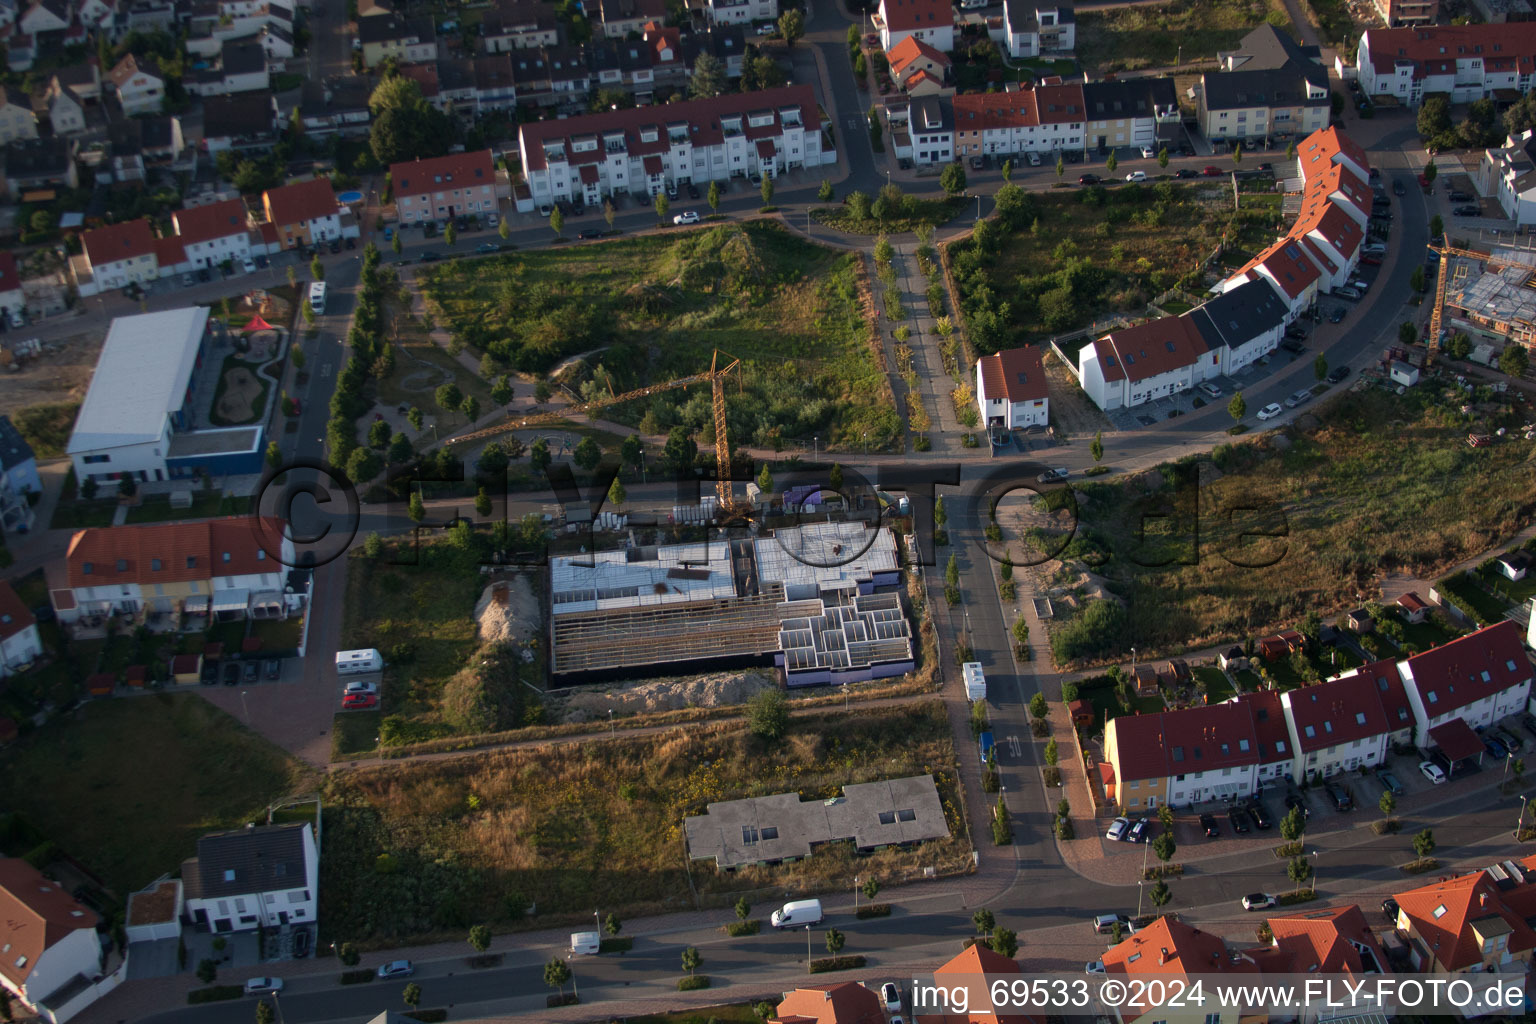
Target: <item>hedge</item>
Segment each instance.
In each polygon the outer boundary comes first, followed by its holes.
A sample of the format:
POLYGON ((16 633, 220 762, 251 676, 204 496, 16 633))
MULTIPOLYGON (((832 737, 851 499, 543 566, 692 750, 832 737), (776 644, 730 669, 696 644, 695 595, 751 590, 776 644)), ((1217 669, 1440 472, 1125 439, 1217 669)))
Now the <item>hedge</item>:
POLYGON ((708 976, 696 975, 680 979, 676 986, 679 991, 690 991, 702 989, 710 987, 711 980, 708 976))
POLYGON ((843 970, 864 968, 867 959, 861 955, 824 958, 812 961, 810 968, 810 973, 822 973, 843 970))
POLYGON ((187 993, 187 1000, 189 1004, 198 1004, 236 999, 243 995, 243 987, 236 985, 221 985, 192 990, 187 993))

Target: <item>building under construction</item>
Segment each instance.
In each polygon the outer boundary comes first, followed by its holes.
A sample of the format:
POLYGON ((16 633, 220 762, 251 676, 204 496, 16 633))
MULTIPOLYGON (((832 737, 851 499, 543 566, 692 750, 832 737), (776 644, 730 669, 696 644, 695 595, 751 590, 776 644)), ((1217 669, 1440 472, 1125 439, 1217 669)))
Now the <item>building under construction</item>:
POLYGON ((1527 346, 1536 342, 1536 251, 1496 246, 1487 262, 1461 256, 1450 257, 1447 269, 1450 276, 1446 283, 1445 301, 1448 326, 1453 330, 1463 327, 1478 328, 1527 346))
POLYGON ((912 635, 898 589, 900 578, 894 535, 887 529, 871 529, 861 522, 828 522, 781 529, 762 537, 630 548, 552 558, 549 569, 551 670, 558 683, 744 665, 777 665, 790 687, 898 676, 913 669, 912 635))

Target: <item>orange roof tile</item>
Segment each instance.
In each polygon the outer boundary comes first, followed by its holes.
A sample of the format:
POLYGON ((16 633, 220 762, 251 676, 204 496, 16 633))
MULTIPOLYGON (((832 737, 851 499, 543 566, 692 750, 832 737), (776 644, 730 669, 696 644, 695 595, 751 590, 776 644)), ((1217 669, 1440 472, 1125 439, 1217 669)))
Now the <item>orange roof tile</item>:
POLYGON ((247 230, 247 211, 243 201, 235 198, 198 207, 184 209, 172 214, 177 235, 184 245, 211 241, 242 233, 247 230))
MULTIPOLYGON (((1515 953, 1536 948, 1536 934, 1526 922, 1524 914, 1507 905, 1497 885, 1487 871, 1479 871, 1401 893, 1395 897, 1401 910, 1430 953, 1448 971, 1458 971, 1482 961, 1481 942, 1477 934, 1479 921, 1487 921, 1502 934, 1507 928, 1509 952, 1515 953)), ((1528 890, 1536 887, 1527 882, 1528 890)), ((1521 894, 1522 903, 1528 898, 1521 894)))
MULTIPOLYGON (((1250 958, 1229 952, 1223 939, 1164 916, 1107 951, 1102 959, 1107 974, 1137 977, 1187 977, 1193 975, 1232 974, 1257 974, 1257 965, 1250 958)), ((1129 1002, 1124 1009, 1145 1011, 1153 1007, 1129 1002)), ((1140 1013, 1122 1012, 1122 1019, 1131 1019, 1140 1013)))
POLYGON ((1350 905, 1268 920, 1275 947, 1290 955, 1290 964, 1284 969, 1286 973, 1319 972, 1329 974, 1359 975, 1363 973, 1378 973, 1387 968, 1387 959, 1358 906, 1350 905), (1362 950, 1376 961, 1369 964, 1362 955, 1362 950))
POLYGON ((835 984, 801 987, 785 995, 778 1005, 773 1016, 768 1017, 769 1024, 886 1024, 881 1002, 876 992, 856 982, 844 982, 835 984))
POLYGON ((1041 351, 1039 346, 1025 346, 1006 350, 979 358, 984 389, 988 398, 1006 397, 1012 403, 1046 399, 1048 395, 1041 351))
POLYGON ((303 224, 338 213, 338 204, 330 180, 323 178, 317 178, 268 190, 265 195, 271 221, 278 226, 303 224))
POLYGON ((22 601, 8 581, 0 580, 0 640, 8 640, 34 625, 36 620, 32 613, 22 601))
POLYGON ((451 155, 394 164, 389 168, 394 196, 424 194, 449 188, 453 189, 495 184, 495 169, 490 149, 451 155))
POLYGON ((104 586, 122 583, 152 584, 208 580, 215 576, 230 576, 283 571, 281 563, 267 555, 260 542, 282 535, 282 521, 268 518, 259 527, 257 521, 246 516, 199 522, 178 522, 80 530, 71 537, 66 556, 67 584, 73 588, 104 586))
POLYGON ((899 77, 911 63, 921 58, 925 58, 941 67, 948 67, 951 63, 947 55, 914 36, 907 36, 887 53, 891 71, 899 77))
POLYGON ((99 920, 97 914, 74 899, 67 891, 20 858, 0 858, 0 943, 7 952, 0 960, 0 973, 17 986, 24 985, 44 952, 81 928, 94 929, 99 920))

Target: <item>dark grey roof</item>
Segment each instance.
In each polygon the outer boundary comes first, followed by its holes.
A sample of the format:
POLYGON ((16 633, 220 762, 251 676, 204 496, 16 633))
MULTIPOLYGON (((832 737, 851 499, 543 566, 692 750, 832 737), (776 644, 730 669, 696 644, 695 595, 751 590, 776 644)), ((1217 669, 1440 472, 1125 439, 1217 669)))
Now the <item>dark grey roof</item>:
POLYGON ((1128 116, 1152 117, 1156 108, 1168 109, 1177 107, 1177 94, 1173 79, 1166 77, 1149 77, 1085 83, 1083 87, 1086 111, 1090 120, 1128 116))
POLYGON ((306 824, 294 824, 247 828, 202 836, 198 841, 197 856, 183 864, 183 880, 186 897, 204 899, 312 887, 313 880, 306 878, 303 836, 306 824))
POLYGON ((29 96, 19 88, 7 84, 4 88, 4 99, 6 103, 29 110, 31 109, 31 101, 29 96))
POLYGON ((908 130, 914 134, 948 131, 953 129, 953 117, 949 104, 937 96, 924 96, 912 100, 909 116, 908 130))
POLYGON ((1206 72, 1202 78, 1206 108, 1211 110, 1240 109, 1264 106, 1303 106, 1326 107, 1330 102, 1326 69, 1319 65, 1311 65, 1306 68, 1295 67, 1269 70, 1222 72, 1206 72), (1306 87, 1309 81, 1324 91, 1317 99, 1308 99, 1306 87))
POLYGON ((471 58, 451 58, 438 60, 436 67, 440 92, 471 90, 475 87, 474 65, 471 58))
POLYGON ((0 414, 0 468, 10 470, 23 463, 35 458, 33 451, 7 415, 0 414))
POLYGON ((1251 280, 1220 295, 1187 314, 1210 350, 1226 345, 1234 349, 1283 324, 1287 310, 1272 286, 1265 280, 1251 280))
POLYGON ((511 59, 506 53, 476 57, 473 62, 474 68, 475 85, 478 90, 485 91, 500 89, 515 85, 511 59))
POLYGON ((71 157, 69 141, 63 138, 55 137, 14 141, 7 146, 5 151, 7 176, 20 179, 50 176, 62 178, 67 174, 71 157))
POLYGON ((414 38, 422 42, 436 41, 435 28, 430 18, 402 18, 396 15, 361 17, 358 23, 358 38, 363 44, 388 42, 414 38))
POLYGON ((141 153, 144 146, 144 132, 142 123, 136 119, 127 119, 111 123, 108 128, 108 136, 112 155, 119 157, 141 153))
POLYGON ((1057 25, 1075 24, 1075 10, 1070 4, 1052 4, 1035 0, 1004 0, 1008 24, 1015 32, 1038 30, 1038 13, 1053 13, 1057 15, 1057 25))
POLYGON ((1223 61, 1232 60, 1237 70, 1269 70, 1282 68, 1289 64, 1317 63, 1322 59, 1318 45, 1303 46, 1272 25, 1264 24, 1255 29, 1243 38, 1236 50, 1219 54, 1223 61))
POLYGON ((621 39, 606 39, 592 43, 590 47, 590 67, 595 72, 616 70, 631 72, 649 69, 652 65, 652 52, 648 43, 621 39))
POLYGON ((169 116, 160 116, 156 117, 134 119, 140 126, 141 132, 140 137, 143 148, 153 150, 170 148, 174 143, 173 117, 169 116))
MULTIPOLYGON (((289 44, 294 43, 291 27, 273 22, 269 22, 265 27, 265 31, 269 34, 289 44)), ((279 10, 280 8, 273 7, 274 10, 279 10)))
POLYGON ((263 71, 267 68, 267 55, 262 46, 256 43, 248 43, 226 42, 222 48, 222 72, 225 76, 252 73, 263 71))
POLYGON ((222 96, 206 97, 203 104, 204 138, 239 137, 257 137, 270 135, 273 129, 274 113, 273 97, 270 91, 254 91, 222 96))

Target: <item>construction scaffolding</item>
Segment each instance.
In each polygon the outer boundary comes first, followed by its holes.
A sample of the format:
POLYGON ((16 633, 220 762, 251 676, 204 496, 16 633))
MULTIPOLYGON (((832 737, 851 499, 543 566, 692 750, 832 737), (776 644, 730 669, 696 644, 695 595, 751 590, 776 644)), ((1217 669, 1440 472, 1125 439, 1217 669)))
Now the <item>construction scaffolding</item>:
POLYGON ((820 614, 784 619, 777 639, 787 686, 831 684, 901 675, 913 668, 913 648, 910 628, 898 594, 888 593, 851 596, 835 593, 822 604, 820 614))
POLYGON ((1499 247, 1495 249, 1491 258, 1453 257, 1445 301, 1447 306, 1471 323, 1501 336, 1528 346, 1536 339, 1536 252, 1499 247))

